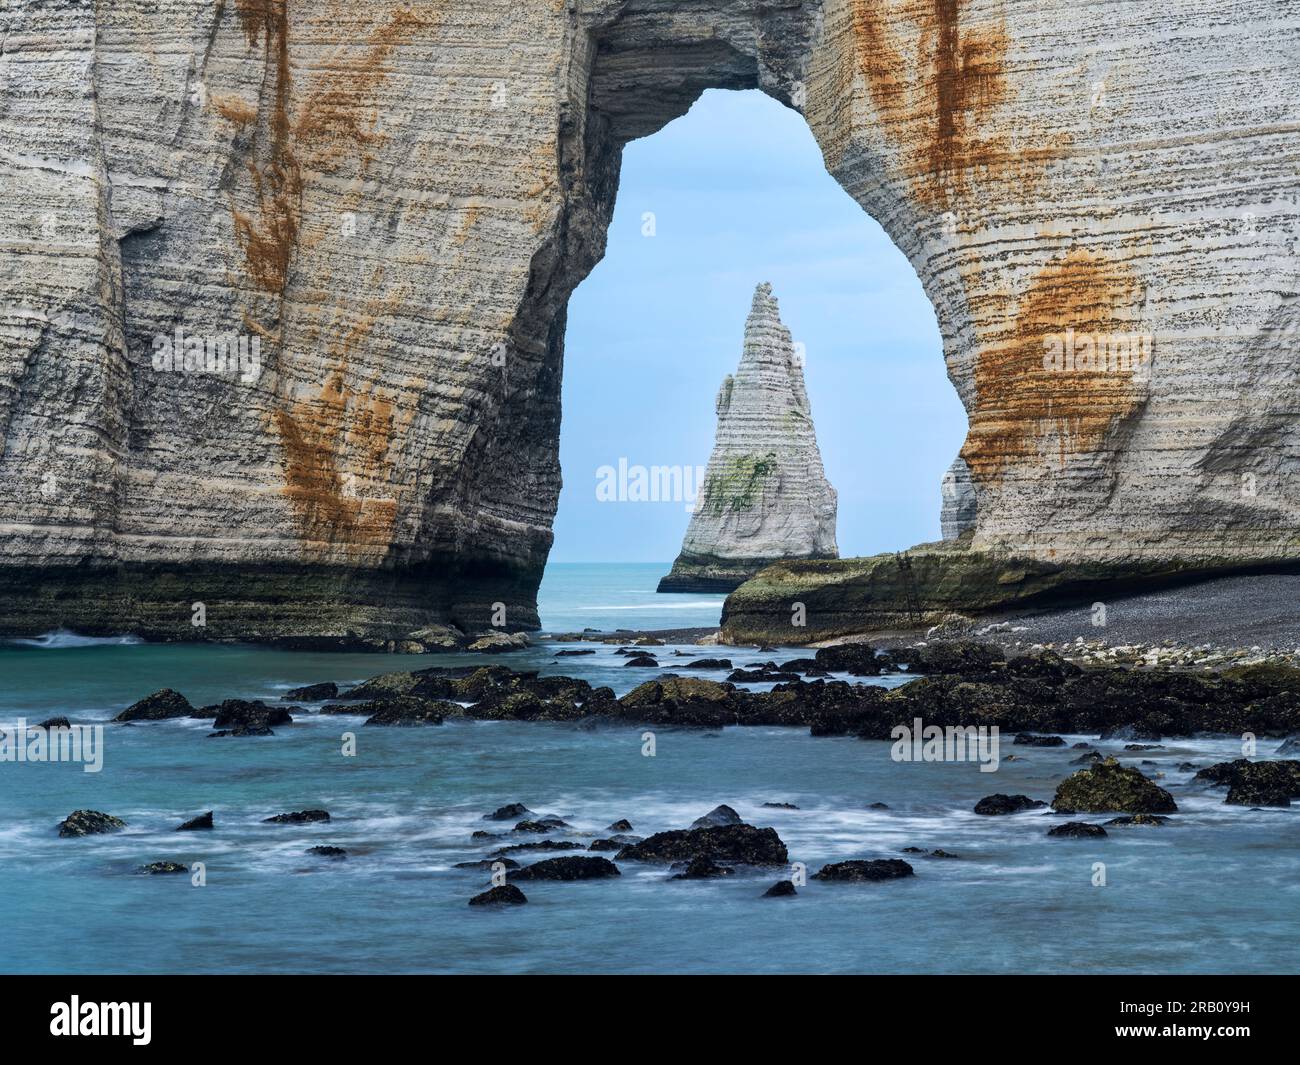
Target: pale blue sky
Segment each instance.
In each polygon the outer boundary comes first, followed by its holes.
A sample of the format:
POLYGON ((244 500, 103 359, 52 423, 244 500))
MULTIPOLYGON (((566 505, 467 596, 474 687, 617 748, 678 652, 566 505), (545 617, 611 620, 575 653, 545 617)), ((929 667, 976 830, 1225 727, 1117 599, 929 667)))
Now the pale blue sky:
POLYGON ((561 452, 563 482, 552 561, 672 561, 690 517, 680 504, 597 501, 597 469, 608 464, 704 466, 713 443, 715 397, 722 378, 736 368, 753 287, 770 280, 786 324, 806 350, 806 380, 827 475, 839 493, 838 542, 843 556, 904 548, 939 536, 940 480, 965 437, 966 416, 946 375, 934 313, 910 265, 885 234, 826 172, 819 149, 801 116, 757 92, 709 91, 685 117, 625 149, 620 189, 605 258, 577 290, 570 303, 564 376, 561 452), (642 236, 644 213, 655 214, 655 236, 642 236))

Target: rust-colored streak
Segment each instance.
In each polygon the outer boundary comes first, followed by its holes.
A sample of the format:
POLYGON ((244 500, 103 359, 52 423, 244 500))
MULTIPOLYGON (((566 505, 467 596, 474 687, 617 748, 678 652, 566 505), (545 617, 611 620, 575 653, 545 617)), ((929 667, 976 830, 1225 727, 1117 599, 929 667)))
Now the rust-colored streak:
POLYGON ((1000 180, 1026 184, 1040 175, 1047 161, 1058 156, 1064 139, 1058 136, 1027 136, 1016 146, 997 112, 1013 97, 1006 67, 1010 41, 1003 23, 961 25, 962 0, 852 0, 851 13, 855 55, 885 132, 897 147, 902 167, 919 199, 930 206, 950 205, 979 191, 976 187, 1000 180))
POLYGON ((967 440, 962 452, 976 480, 996 479, 1009 467, 1040 464, 1053 455, 1062 465, 1070 455, 1098 450, 1113 427, 1134 413, 1144 400, 1154 343, 1140 325, 1141 286, 1127 266, 1081 248, 1050 263, 1038 274, 1021 300, 1007 336, 981 346, 975 364, 975 397, 967 440))
POLYGON ((389 472, 388 453, 394 430, 392 403, 358 395, 347 389, 342 369, 333 372, 316 398, 275 411, 275 421, 285 455, 285 493, 292 505, 303 541, 320 550, 338 545, 350 550, 387 546, 391 541, 397 510, 395 499, 365 499, 358 494, 376 480, 382 482, 389 472), (346 475, 339 472, 340 450, 349 457, 346 475))

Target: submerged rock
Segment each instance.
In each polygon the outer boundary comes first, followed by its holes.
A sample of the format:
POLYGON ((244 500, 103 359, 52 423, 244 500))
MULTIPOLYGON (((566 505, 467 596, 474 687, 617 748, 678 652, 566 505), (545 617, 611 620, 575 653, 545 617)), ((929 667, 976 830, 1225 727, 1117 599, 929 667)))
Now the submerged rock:
POLYGON ((268 726, 239 725, 233 728, 219 730, 209 733, 207 738, 238 737, 265 736, 274 736, 274 731, 268 726))
POLYGON ((214 828, 213 811, 208 811, 185 822, 175 830, 179 831, 210 830, 214 828))
POLYGON ((560 828, 573 827, 559 817, 549 817, 541 819, 521 821, 514 826, 513 831, 518 832, 544 834, 553 832, 560 828))
POLYGON ((327 845, 319 845, 308 848, 306 853, 311 855, 338 860, 342 860, 347 858, 347 853, 345 849, 337 846, 327 845))
POLYGON ((1177 805, 1169 792, 1155 784, 1136 769, 1121 765, 1111 757, 1089 768, 1080 770, 1059 784, 1051 806, 1059 813, 1091 812, 1154 813, 1177 812, 1177 805))
POLYGON ((193 716, 195 712, 194 708, 184 696, 170 688, 164 688, 132 704, 113 718, 113 722, 147 721, 168 719, 193 716))
POLYGON ((772 827, 758 828, 744 823, 695 829, 666 831, 654 834, 639 843, 625 847, 617 853, 616 859, 663 863, 703 858, 730 863, 756 865, 785 865, 789 859, 786 847, 772 827))
POLYGON ((492 888, 471 898, 468 904, 472 906, 495 905, 521 905, 527 903, 527 898, 521 890, 512 884, 504 884, 492 888))
POLYGON ((126 827, 126 822, 112 815, 98 811, 86 809, 79 809, 71 813, 57 826, 59 837, 72 838, 111 832, 126 827))
POLYGON ((296 824, 318 822, 328 822, 332 819, 327 811, 320 809, 312 809, 278 814, 263 819, 263 823, 296 824))
POLYGON ((828 881, 879 881, 902 878, 915 875, 911 865, 900 859, 877 859, 875 860, 852 860, 825 865, 813 878, 828 881))
POLYGON ((729 867, 719 865, 709 858, 705 857, 697 857, 687 862, 683 870, 669 878, 673 880, 689 880, 718 878, 733 875, 734 870, 729 867))
POLYGON ((1068 822, 1053 827, 1046 832, 1049 837, 1066 838, 1093 838, 1106 837, 1107 833, 1101 826, 1082 822, 1068 822))
POLYGON ((156 861, 139 866, 137 872, 143 875, 162 875, 181 874, 189 872, 189 867, 184 864, 172 861, 156 861))
POLYGON ((782 880, 775 883, 764 892, 762 897, 773 898, 783 898, 794 897, 798 894, 792 881, 788 880, 782 880))
POLYGON ((974 808, 974 813, 989 816, 996 816, 1013 814, 1046 806, 1046 802, 1032 799, 1022 794, 1010 795, 998 793, 980 799, 974 808))
POLYGON ((1113 818, 1105 822, 1106 826, 1124 827, 1129 826, 1153 826, 1164 825, 1170 822, 1170 818, 1166 816, 1157 814, 1135 814, 1113 818))
POLYGON ((492 857, 500 857, 512 853, 519 853, 531 851, 549 851, 582 850, 588 849, 583 843, 571 841, 565 841, 544 840, 541 841, 509 845, 492 852, 492 857))
POLYGON ((41 721, 36 727, 51 730, 49 729, 71 728, 71 721, 65 716, 56 716, 41 721))
POLYGON ((497 867, 507 870, 519 868, 519 863, 507 857, 498 857, 455 863, 452 868, 463 869, 470 869, 490 871, 497 867))
POLYGON ((736 374, 725 378, 716 401, 718 421, 714 446, 680 554, 658 586, 660 592, 713 591, 731 590, 775 559, 825 559, 838 557, 835 538, 836 494, 825 477, 804 382, 802 361, 797 357, 789 331, 782 323, 769 283, 756 287, 745 331, 743 351, 736 374))
POLYGON ((497 821, 518 820, 534 813, 521 803, 512 803, 501 807, 489 814, 483 816, 483 820, 497 821))
POLYGON ((605 878, 622 875, 616 865, 608 859, 588 856, 570 856, 547 859, 509 872, 506 877, 511 880, 546 880, 569 881, 605 878))
POLYGON ((799 810, 798 806, 794 804, 786 802, 765 802, 760 804, 765 808, 788 810, 799 810))

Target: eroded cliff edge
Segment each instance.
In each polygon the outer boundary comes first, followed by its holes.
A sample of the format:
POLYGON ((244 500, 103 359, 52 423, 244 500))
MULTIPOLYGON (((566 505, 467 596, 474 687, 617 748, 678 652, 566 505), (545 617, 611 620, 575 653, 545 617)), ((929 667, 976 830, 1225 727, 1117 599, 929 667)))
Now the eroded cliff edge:
POLYGON ((979 510, 968 549, 1114 569, 1292 563, 1300 552, 1300 389, 1296 369, 1300 87, 1289 74, 1300 45, 1298 0, 1242 0, 1227 18, 1171 0, 1111 5, 1104 20, 1066 0, 1011 6, 991 0, 578 1, 523 5, 503 0, 431 4, 178 0, 65 1, 0 13, 0 176, 6 203, 0 228, 0 633, 25 634, 52 628, 225 638, 362 633, 391 637, 437 621, 530 626, 556 502, 564 310, 569 294, 602 253, 623 144, 681 114, 704 87, 760 88, 806 115, 830 171, 909 257, 937 311, 949 373, 971 417, 964 451, 979 510), (155 342, 180 328, 189 337, 258 339, 262 365, 256 375, 154 370, 155 342), (192 628, 194 602, 206 602, 207 628, 192 628), (1070 358, 1043 356, 1068 338, 1070 358))

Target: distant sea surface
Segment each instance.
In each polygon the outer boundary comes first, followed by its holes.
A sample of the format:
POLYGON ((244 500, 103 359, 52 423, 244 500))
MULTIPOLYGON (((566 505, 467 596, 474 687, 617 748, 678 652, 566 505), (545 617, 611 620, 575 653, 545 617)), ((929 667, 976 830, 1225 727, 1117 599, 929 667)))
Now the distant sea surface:
MULTIPOLYGON (((76 764, 0 763, 0 972, 505 972, 1151 972, 1291 972, 1300 950, 1300 806, 1256 811, 1223 805, 1223 793, 1193 785, 1185 760, 1200 766, 1240 756, 1239 739, 1168 740, 1156 751, 1125 752, 1122 743, 1072 735, 1161 777, 1181 808, 1167 827, 1110 828, 1106 839, 1060 840, 1045 835, 1060 818, 1040 810, 1007 817, 974 816, 974 802, 993 791, 1049 799, 1079 751, 1003 746, 999 771, 982 774, 974 763, 895 763, 888 743, 813 737, 799 728, 656 729, 656 756, 645 757, 643 727, 451 720, 438 727, 378 728, 307 705, 271 737, 210 739, 208 720, 106 725, 103 770, 87 774, 76 764), (761 897, 788 869, 744 870, 719 880, 672 881, 666 868, 623 861, 619 878, 581 883, 526 883, 527 906, 496 909, 466 906, 488 884, 484 871, 453 868, 518 839, 472 840, 474 831, 511 832, 484 815, 512 801, 569 822, 562 836, 583 845, 626 817, 639 835, 683 826, 723 802, 753 824, 773 827, 810 874, 830 860, 905 857, 917 870, 913 878, 880 884, 807 883, 793 900, 761 897), (80 807, 104 811, 127 821, 121 832, 79 839, 58 838, 57 823, 80 807), (139 876, 140 864, 164 860, 205 864, 206 886, 191 886, 191 876, 139 876), (330 811, 328 824, 267 825, 266 816, 313 807, 330 811), (213 809, 213 831, 177 833, 178 824, 213 809), (306 853, 316 844, 344 847, 348 859, 332 862, 306 853), (942 848, 957 859, 904 854, 907 847, 942 848), (343 733, 356 736, 356 756, 342 755, 343 733)), ((305 654, 247 646, 157 645, 59 635, 0 648, 0 724, 65 714, 75 722, 106 723, 130 703, 162 687, 176 688, 196 706, 232 697, 278 700, 292 686, 327 680, 345 685, 385 671, 489 663, 582 677, 621 695, 657 673, 627 666, 614 645, 539 642, 525 653, 492 657, 305 654), (556 659, 560 648, 593 653, 556 659)), ((721 596, 654 596, 665 565, 550 567, 540 593, 546 630, 676 628, 717 624, 721 596)), ((692 657, 725 655, 741 666, 760 657, 751 649, 656 646, 663 668, 679 668, 692 657)), ((727 670, 692 670, 690 675, 723 681, 727 670)), ((869 681, 895 686, 912 679, 902 673, 869 681)), ((779 662, 799 651, 765 653, 779 662)))

